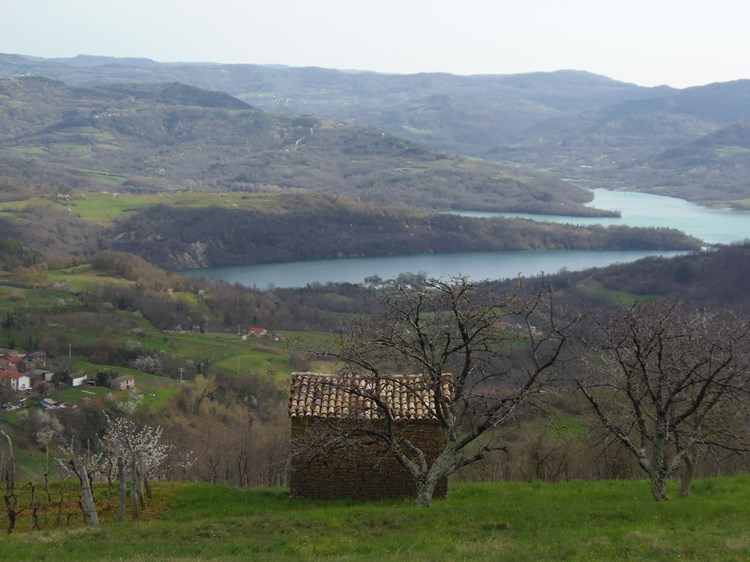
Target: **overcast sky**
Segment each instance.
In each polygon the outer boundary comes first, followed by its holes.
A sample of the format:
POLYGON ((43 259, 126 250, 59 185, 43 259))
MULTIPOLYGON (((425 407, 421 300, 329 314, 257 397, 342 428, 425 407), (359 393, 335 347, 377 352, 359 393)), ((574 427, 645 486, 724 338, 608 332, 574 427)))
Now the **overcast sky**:
POLYGON ((665 84, 682 87, 750 77, 750 0, 737 0, 237 0, 0 0, 0 52, 52 57, 68 57, 80 54, 145 57, 161 61, 206 61, 228 63, 280 64, 403 73, 443 71, 458 74, 505 74, 563 69, 579 69, 646 86, 665 84))

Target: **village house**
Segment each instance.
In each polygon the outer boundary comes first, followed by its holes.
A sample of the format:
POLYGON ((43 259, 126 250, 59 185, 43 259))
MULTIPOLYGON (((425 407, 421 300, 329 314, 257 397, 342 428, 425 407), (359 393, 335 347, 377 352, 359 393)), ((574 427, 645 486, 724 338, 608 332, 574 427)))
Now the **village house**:
POLYGON ((34 368, 27 371, 33 380, 46 382, 47 383, 51 383, 54 378, 54 371, 43 369, 34 368))
POLYGON ((135 389, 135 380, 133 376, 129 375, 124 375, 112 379, 110 382, 110 386, 112 390, 118 391, 131 390, 135 389))
MULTIPOLYGON (((353 428, 370 424, 374 427, 383 427, 382 413, 368 400, 363 397, 378 385, 380 398, 387 403, 400 431, 426 454, 429 463, 436 458, 446 444, 440 423, 435 415, 434 398, 429 388, 417 382, 425 380, 419 375, 394 375, 376 380, 365 375, 345 377, 312 373, 293 373, 289 401, 289 415, 291 419, 291 441, 292 453, 289 469, 289 485, 292 496, 325 499, 345 498, 371 499, 413 497, 417 494, 413 478, 382 442, 366 438, 350 439, 343 443, 335 443, 343 428, 353 428), (331 436, 328 444, 326 435, 331 436)), ((444 497, 447 491, 447 478, 438 484, 434 497, 444 497)), ((449 392, 449 383, 444 391, 449 392)))
POLYGON ((35 366, 45 366, 46 364, 47 354, 42 351, 36 351, 29 353, 26 357, 27 362, 35 366))
POLYGON ((248 329, 248 335, 252 337, 262 337, 266 336, 269 332, 265 329, 260 327, 252 327, 248 329))
POLYGON ((71 386, 76 387, 83 385, 87 378, 86 373, 81 371, 74 374, 70 375, 71 386))
POLYGON ((14 391, 25 391, 31 389, 31 378, 27 375, 15 371, 11 371, 3 369, 0 369, 0 383, 8 387, 14 391))
POLYGON ((26 364, 23 359, 23 357, 15 356, 0 356, 0 369, 16 372, 25 372, 26 368, 26 364))

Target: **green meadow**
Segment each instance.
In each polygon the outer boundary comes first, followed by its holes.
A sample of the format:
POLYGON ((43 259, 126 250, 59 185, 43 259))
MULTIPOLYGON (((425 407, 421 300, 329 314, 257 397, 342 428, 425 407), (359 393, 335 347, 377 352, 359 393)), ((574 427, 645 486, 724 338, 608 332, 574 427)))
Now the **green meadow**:
POLYGON ((590 296, 620 304, 621 306, 628 307, 632 306, 638 302, 646 300, 650 300, 657 297, 649 295, 638 295, 622 291, 617 291, 606 288, 601 283, 594 281, 589 281, 579 285, 577 289, 590 296))
MULTIPOLYGON (((283 210, 284 204, 278 195, 265 193, 250 194, 237 192, 220 193, 206 192, 177 191, 154 194, 126 194, 103 191, 99 192, 72 192, 68 200, 54 200, 46 196, 36 196, 20 201, 0 202, 0 213, 6 214, 23 209, 31 205, 40 205, 67 208, 84 219, 102 225, 106 225, 130 212, 161 204, 169 204, 177 207, 202 208, 214 206, 233 209, 283 210)), ((123 176, 92 170, 78 170, 87 175, 102 178, 104 182, 115 186, 128 179, 123 176)))
POLYGON ((697 480, 692 496, 656 504, 651 500, 647 481, 570 482, 551 484, 517 482, 501 483, 459 483, 451 486, 447 499, 435 501, 431 508, 416 508, 408 500, 371 502, 317 501, 290 498, 283 489, 240 489, 202 484, 157 483, 153 503, 140 522, 113 523, 114 510, 99 493, 104 522, 101 528, 84 528, 75 518, 68 527, 38 531, 20 531, 4 538, 0 560, 159 560, 170 561, 205 560, 369 560, 414 561, 507 560, 518 561, 563 560, 590 561, 619 560, 747 560, 750 556, 750 476, 697 480))

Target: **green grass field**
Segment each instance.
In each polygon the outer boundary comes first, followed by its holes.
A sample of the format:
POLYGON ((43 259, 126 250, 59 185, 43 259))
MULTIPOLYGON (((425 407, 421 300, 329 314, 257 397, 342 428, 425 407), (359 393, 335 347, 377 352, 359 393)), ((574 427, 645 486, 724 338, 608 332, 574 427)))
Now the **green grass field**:
POLYGON ((556 484, 524 483, 452 484, 447 500, 437 500, 431 508, 415 508, 407 501, 357 502, 290 499, 284 489, 236 489, 211 485, 174 483, 157 485, 154 506, 144 522, 111 523, 112 509, 104 514, 105 524, 99 529, 81 527, 78 520, 69 528, 17 533, 4 538, 0 558, 6 560, 327 560, 458 561, 462 560, 513 561, 563 560, 748 560, 750 553, 750 476, 696 481, 692 496, 658 504, 651 500, 646 481, 571 482, 556 484))
MULTIPOLYGON (((69 202, 54 201, 45 196, 33 197, 22 201, 0 202, 0 213, 9 213, 23 209, 32 204, 68 208, 86 220, 102 225, 106 225, 129 212, 160 204, 167 204, 179 207, 202 208, 213 206, 228 208, 274 210, 283 210, 283 204, 277 195, 265 193, 249 194, 236 192, 222 193, 190 192, 181 192, 138 195, 88 191, 71 193, 69 202)), ((104 183, 115 187, 128 179, 123 176, 92 170, 78 170, 82 173, 99 178, 104 183)))
MULTIPOLYGON (((289 360, 289 347, 312 348, 325 335, 312 333, 291 333, 279 342, 268 338, 243 340, 235 333, 216 332, 210 333, 168 333, 157 330, 140 314, 124 311, 114 311, 131 326, 139 328, 126 331, 108 330, 104 332, 67 326, 58 328, 65 331, 68 342, 75 348, 82 345, 93 345, 99 338, 104 337, 121 345, 132 341, 147 353, 164 353, 197 362, 206 362, 214 368, 222 369, 229 375, 244 375, 248 373, 264 374, 272 372, 282 377, 290 373, 289 360)), ((62 290, 53 290, 54 284, 66 284, 75 292, 92 291, 103 285, 128 287, 136 283, 100 272, 87 263, 81 265, 38 273, 34 282, 44 286, 34 287, 19 287, 0 284, 0 307, 16 313, 58 311, 68 308, 78 310, 78 300, 75 294, 62 290)), ((174 292, 170 298, 184 300, 191 309, 198 310, 205 305, 195 294, 180 292, 174 292)), ((111 368, 122 372, 121 368, 101 365, 101 369, 111 368)), ((18 280, 20 274, 13 274, 14 280, 18 280)), ((21 340, 28 335, 17 335, 21 340)))
POLYGON ((621 291, 616 291, 608 289, 597 282, 590 281, 583 284, 579 284, 578 288, 582 291, 590 296, 611 301, 619 304, 625 307, 629 307, 641 301, 654 299, 657 296, 637 295, 621 291))
MULTIPOLYGON (((142 408, 160 410, 173 398, 179 387, 179 382, 173 379, 119 366, 97 365, 83 361, 79 361, 74 364, 74 371, 82 370, 87 373, 89 380, 96 380, 96 372, 108 370, 114 372, 117 376, 130 375, 135 379, 135 391, 141 396, 142 408)), ((117 402, 127 401, 132 393, 128 391, 114 392, 108 387, 98 387, 81 386, 79 387, 67 387, 53 391, 51 397, 56 400, 77 405, 85 401, 98 400, 102 403, 111 398, 117 402)))

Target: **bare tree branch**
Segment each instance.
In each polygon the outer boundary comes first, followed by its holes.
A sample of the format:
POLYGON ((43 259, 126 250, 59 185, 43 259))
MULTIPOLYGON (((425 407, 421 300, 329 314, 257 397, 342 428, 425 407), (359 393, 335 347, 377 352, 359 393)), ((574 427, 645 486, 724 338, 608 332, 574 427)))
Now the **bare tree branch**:
POLYGON ((747 447, 747 436, 720 430, 719 420, 726 426, 732 423, 721 407, 732 402, 738 407, 729 417, 739 415, 744 404, 740 396, 747 393, 748 349, 749 322, 727 312, 687 311, 674 299, 653 302, 640 302, 604 321, 597 321, 600 337, 589 365, 593 366, 593 377, 577 384, 605 429, 634 455, 651 480, 653 497, 658 501, 667 499, 666 480, 675 474, 684 458, 692 478, 696 459, 693 453, 696 447, 722 446, 739 452, 747 447))
POLYGON ((336 345, 325 352, 324 356, 346 365, 331 384, 343 385, 347 393, 361 402, 330 426, 324 439, 302 446, 306 454, 330 450, 354 439, 365 437, 381 442, 415 480, 418 504, 429 505, 437 482, 459 469, 480 459, 489 451, 503 448, 498 442, 497 429, 513 420, 519 408, 553 381, 571 338, 571 328, 578 323, 579 318, 568 318, 554 306, 552 289, 546 285, 535 291, 528 290, 520 281, 511 292, 491 295, 484 287, 470 282, 464 276, 446 280, 429 280, 421 290, 399 285, 378 302, 378 312, 346 327, 336 345), (440 425, 444 439, 443 448, 435 458, 429 458, 419 443, 410 438, 401 419, 400 404, 393 404, 392 395, 382 392, 383 388, 393 388, 394 383, 402 385, 398 395, 414 397, 440 425), (363 412, 375 413, 366 424, 360 423, 363 412), (395 378, 388 372, 413 373, 410 377, 395 378), (365 384, 358 383, 364 378, 371 382, 365 384))

